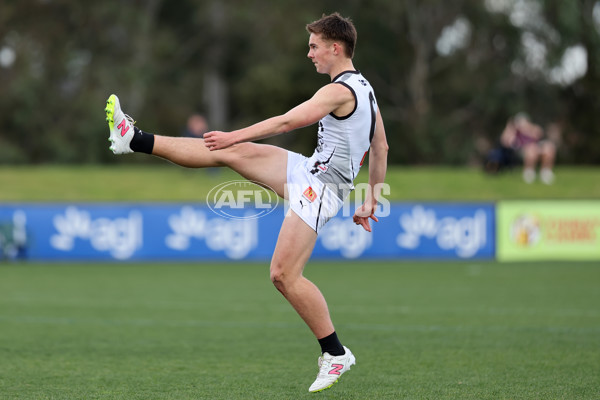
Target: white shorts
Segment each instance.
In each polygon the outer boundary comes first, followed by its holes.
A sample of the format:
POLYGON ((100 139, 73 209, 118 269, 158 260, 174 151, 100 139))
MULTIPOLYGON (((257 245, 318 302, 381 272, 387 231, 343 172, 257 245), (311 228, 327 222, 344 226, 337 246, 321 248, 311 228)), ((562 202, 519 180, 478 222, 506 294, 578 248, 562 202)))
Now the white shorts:
POLYGON ((294 152, 288 151, 287 178, 288 202, 289 207, 308 225, 318 233, 325 223, 335 216, 343 205, 343 202, 334 191, 324 183, 310 173, 307 164, 308 158, 300 154, 294 152))

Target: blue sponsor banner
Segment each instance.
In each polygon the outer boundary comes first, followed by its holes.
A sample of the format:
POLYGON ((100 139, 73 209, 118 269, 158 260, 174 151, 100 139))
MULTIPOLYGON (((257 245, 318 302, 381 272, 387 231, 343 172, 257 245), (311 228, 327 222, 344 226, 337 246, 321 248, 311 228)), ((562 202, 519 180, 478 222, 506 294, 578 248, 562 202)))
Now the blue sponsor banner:
POLYGON ((323 257, 341 256, 345 258, 427 259, 493 259, 495 255, 495 216, 493 204, 427 204, 398 203, 390 205, 385 217, 379 218, 379 222, 370 221, 373 229, 372 234, 353 224, 351 218, 335 218, 330 221, 320 235, 314 254, 323 257))
MULTIPOLYGON (((0 204, 0 258, 19 258, 40 261, 79 260, 130 260, 139 261, 162 260, 270 260, 284 215, 284 207, 280 205, 264 216, 251 209, 242 209, 230 219, 214 213, 208 206, 195 204, 118 204, 0 204)), ((369 233, 352 223, 351 213, 341 211, 338 216, 329 221, 319 236, 312 258, 343 259, 369 258, 394 259, 482 259, 495 257, 495 229, 494 204, 457 204, 397 203, 387 204, 379 223, 372 222, 373 233, 369 233)))

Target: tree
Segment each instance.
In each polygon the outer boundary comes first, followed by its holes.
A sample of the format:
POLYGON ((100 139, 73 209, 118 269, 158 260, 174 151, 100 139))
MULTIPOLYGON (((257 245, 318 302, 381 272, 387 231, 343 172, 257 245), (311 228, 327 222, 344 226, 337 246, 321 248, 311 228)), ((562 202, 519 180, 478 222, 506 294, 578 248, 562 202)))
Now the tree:
MULTIPOLYGON (((391 163, 463 164, 477 162, 486 149, 494 146, 507 118, 519 111, 526 111, 539 123, 559 122, 564 133, 559 159, 564 162, 596 163, 600 162, 600 137, 596 120, 600 82, 600 1, 569 2, 558 0, 458 0, 439 2, 371 0, 279 2, 220 0, 184 0, 173 2, 154 0, 111 1, 87 3, 59 1, 10 0, 0 3, 0 163, 95 162, 152 162, 146 157, 113 158, 107 150, 103 106, 108 94, 116 92, 143 129, 178 136, 189 113, 205 112, 213 129, 234 129, 283 112, 310 97, 328 78, 315 75, 313 66, 305 58, 308 37, 303 25, 335 10, 353 19, 360 33, 354 63, 372 82, 387 126, 391 163)), ((309 155, 315 144, 314 127, 305 128, 299 134, 274 137, 268 141, 309 155)))

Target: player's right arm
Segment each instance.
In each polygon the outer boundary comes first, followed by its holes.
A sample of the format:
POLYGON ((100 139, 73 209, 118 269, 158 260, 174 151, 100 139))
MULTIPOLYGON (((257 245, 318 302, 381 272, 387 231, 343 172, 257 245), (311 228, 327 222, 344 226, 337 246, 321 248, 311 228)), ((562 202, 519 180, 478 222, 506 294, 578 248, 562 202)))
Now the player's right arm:
POLYGON ((350 91, 342 85, 336 84, 329 84, 318 90, 312 98, 299 105, 282 115, 270 118, 248 127, 236 131, 230 132, 215 131, 204 134, 205 144, 210 150, 216 150, 226 148, 237 143, 252 141, 274 136, 316 123, 326 115, 339 109, 354 101, 354 97, 350 91))

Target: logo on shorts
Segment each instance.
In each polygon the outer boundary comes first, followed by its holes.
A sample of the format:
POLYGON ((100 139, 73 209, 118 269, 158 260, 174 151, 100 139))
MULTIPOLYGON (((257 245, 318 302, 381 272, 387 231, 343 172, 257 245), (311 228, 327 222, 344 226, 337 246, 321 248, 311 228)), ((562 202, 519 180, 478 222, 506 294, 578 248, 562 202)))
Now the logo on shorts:
POLYGON ((307 199, 308 201, 312 203, 317 197, 317 195, 310 185, 303 193, 303 197, 307 199))

